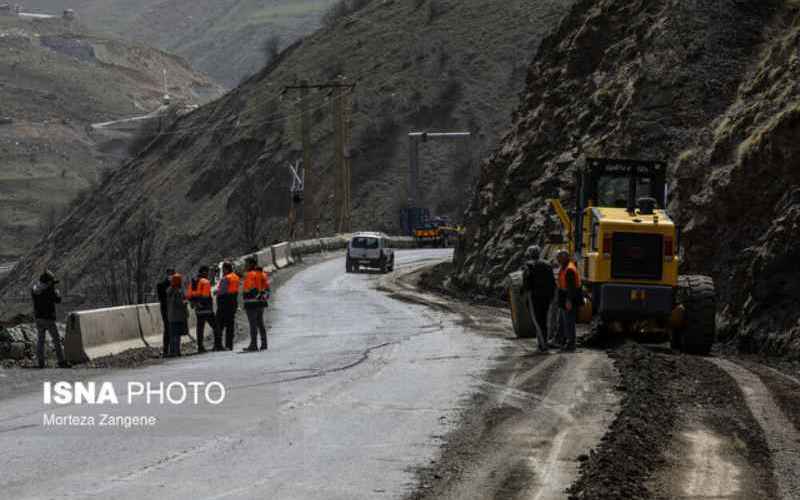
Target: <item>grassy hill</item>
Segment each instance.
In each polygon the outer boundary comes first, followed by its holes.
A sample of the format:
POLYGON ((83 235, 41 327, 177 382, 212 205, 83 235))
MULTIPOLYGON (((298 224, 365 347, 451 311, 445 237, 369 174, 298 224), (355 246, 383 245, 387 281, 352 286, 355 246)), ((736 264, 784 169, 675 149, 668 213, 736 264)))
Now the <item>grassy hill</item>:
POLYGON ((184 60, 160 51, 74 31, 75 27, 59 19, 30 21, 0 16, 0 102, 4 103, 0 115, 0 208, 0 261, 20 256, 36 242, 77 194, 95 184, 100 171, 116 167, 128 155, 124 144, 109 144, 91 130, 90 124, 148 112, 158 108, 163 91, 162 69, 166 68, 169 76, 169 91, 179 101, 201 103, 222 91, 204 76, 193 71, 184 60))
MULTIPOLYGON (((407 134, 410 130, 468 129, 475 134, 472 143, 433 143, 422 145, 421 198, 436 212, 460 218, 477 173, 477 160, 495 148, 524 85, 525 71, 542 39, 570 8, 571 1, 486 0, 376 1, 331 28, 323 28, 283 54, 280 59, 217 101, 182 118, 134 162, 110 178, 17 267, 9 281, 22 280, 45 264, 78 274, 102 254, 101 243, 130 224, 146 202, 161 224, 156 242, 160 262, 173 264, 185 271, 197 263, 249 251, 252 242, 241 241, 241 207, 248 198, 263 200, 258 209, 265 211, 258 236, 261 243, 287 237, 286 219, 290 180, 286 163, 298 158, 298 95, 282 94, 283 87, 303 79, 326 82, 341 76, 357 84, 353 99, 353 228, 398 231, 398 211, 407 203, 406 181, 408 173, 407 134)), ((315 191, 307 193, 318 206, 323 233, 333 231, 333 139, 330 95, 317 91, 309 96, 314 126, 312 132, 315 191)))
POLYGON ((80 20, 93 30, 110 33, 180 55, 189 60, 194 67, 230 87, 234 87, 245 77, 254 74, 265 65, 264 42, 275 35, 280 38, 284 47, 317 29, 324 12, 335 0, 29 0, 25 6, 57 13, 67 7, 75 9, 80 20))

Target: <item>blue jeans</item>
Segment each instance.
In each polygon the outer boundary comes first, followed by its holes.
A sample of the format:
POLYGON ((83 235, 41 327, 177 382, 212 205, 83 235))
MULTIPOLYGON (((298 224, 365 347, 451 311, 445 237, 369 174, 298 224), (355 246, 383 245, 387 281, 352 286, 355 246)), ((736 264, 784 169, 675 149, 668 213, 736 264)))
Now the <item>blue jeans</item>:
POLYGON ((560 326, 561 336, 564 342, 566 348, 575 348, 576 342, 576 308, 573 307, 572 311, 567 311, 564 307, 560 311, 561 317, 560 326))
POLYGON ((171 322, 169 326, 169 333, 170 337, 169 355, 181 355, 181 336, 187 333, 187 324, 184 322, 171 322))

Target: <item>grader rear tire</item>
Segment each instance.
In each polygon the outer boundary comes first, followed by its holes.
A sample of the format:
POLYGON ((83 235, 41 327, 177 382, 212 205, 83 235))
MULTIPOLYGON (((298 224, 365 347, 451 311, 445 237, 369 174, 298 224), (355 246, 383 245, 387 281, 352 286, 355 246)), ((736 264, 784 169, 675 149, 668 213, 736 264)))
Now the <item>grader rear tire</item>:
POLYGON ((714 342, 716 334, 716 294, 712 277, 697 275, 679 276, 679 283, 678 290, 680 303, 684 306, 686 313, 686 325, 682 330, 674 332, 672 345, 685 353, 696 355, 709 355, 714 342))

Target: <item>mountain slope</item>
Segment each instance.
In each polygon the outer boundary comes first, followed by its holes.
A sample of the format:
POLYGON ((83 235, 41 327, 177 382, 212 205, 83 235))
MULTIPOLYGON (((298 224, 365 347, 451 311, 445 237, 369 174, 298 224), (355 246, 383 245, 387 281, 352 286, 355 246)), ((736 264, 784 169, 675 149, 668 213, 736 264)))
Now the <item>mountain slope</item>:
POLYGON ((796 140, 800 94, 796 50, 800 29, 798 10, 792 2, 703 2, 611 0, 598 1, 579 1, 554 35, 546 40, 530 68, 524 100, 498 150, 483 167, 471 214, 467 240, 458 255, 460 284, 499 293, 504 275, 521 265, 523 249, 559 226, 546 203, 548 197, 572 198, 572 160, 580 155, 627 156, 669 160, 673 177, 670 208, 682 226, 687 270, 713 274, 720 294, 719 321, 723 335, 752 350, 800 353, 800 271, 796 238, 800 224, 800 171, 796 167, 799 150, 796 140))
POLYGON ((57 0, 29 0, 25 6, 58 13, 64 8, 73 8, 81 20, 93 30, 110 33, 183 56, 191 62, 192 66, 230 87, 234 87, 245 77, 256 73, 265 63, 264 43, 271 37, 276 36, 280 38, 284 47, 317 29, 324 12, 336 0, 57 0))
MULTIPOLYGON (((448 8, 440 11, 416 0, 373 2, 348 21, 320 31, 283 54, 280 60, 219 100, 178 120, 169 132, 104 184, 16 268, 10 282, 21 281, 45 265, 80 273, 102 254, 102 243, 121 229, 146 202, 161 224, 156 251, 166 261, 185 270, 203 260, 248 252, 250 243, 242 243, 238 209, 248 197, 262 199, 267 211, 260 243, 286 237, 289 179, 287 163, 297 158, 299 148, 297 95, 280 94, 284 86, 301 80, 328 81, 343 74, 356 84, 353 119, 353 185, 354 229, 397 229, 399 209, 406 205, 407 132, 414 129, 469 129, 476 134, 470 148, 455 143, 427 144, 422 149, 422 200, 439 213, 459 215, 475 175, 470 159, 483 155, 495 144, 521 89, 525 67, 545 34, 562 17, 571 2, 550 2, 466 0, 434 3, 448 8)), ((309 194, 319 206, 323 233, 332 231, 333 147, 330 100, 320 91, 309 96, 312 113, 315 192, 309 194)))
POLYGON ((73 32, 73 26, 60 20, 28 21, 0 16, 0 101, 4 102, 0 115, 6 123, 0 126, 0 161, 3 166, 0 176, 0 259, 17 257, 29 249, 53 221, 54 212, 64 210, 75 195, 95 182, 98 172, 119 165, 119 155, 126 155, 125 144, 107 143, 90 129, 89 124, 144 113, 158 108, 163 93, 161 69, 166 67, 170 75, 170 92, 180 101, 189 102, 202 101, 208 94, 219 95, 221 90, 202 75, 196 73, 181 59, 156 50, 128 44, 108 38, 73 32))

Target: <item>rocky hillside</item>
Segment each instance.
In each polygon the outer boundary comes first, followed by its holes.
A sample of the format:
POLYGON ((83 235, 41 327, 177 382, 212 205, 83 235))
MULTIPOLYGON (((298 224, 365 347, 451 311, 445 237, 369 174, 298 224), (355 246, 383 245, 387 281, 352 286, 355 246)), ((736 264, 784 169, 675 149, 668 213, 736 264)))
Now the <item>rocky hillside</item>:
POLYGON ((572 160, 581 154, 640 157, 670 161, 672 178, 670 209, 682 226, 688 270, 713 274, 721 297, 719 316, 723 334, 736 339, 743 348, 800 353, 800 251, 794 240, 800 235, 800 169, 796 167, 800 148, 796 140, 800 118, 800 63, 796 52, 800 38, 800 17, 796 2, 774 0, 758 2, 685 2, 678 0, 584 0, 577 3, 556 32, 544 42, 528 71, 527 86, 511 127, 490 159, 482 167, 478 191, 471 206, 468 238, 458 256, 460 284, 497 292, 505 275, 520 265, 524 246, 541 240, 557 224, 544 199, 557 195, 572 198, 572 160))
POLYGON ((264 44, 270 37, 279 37, 281 48, 316 30, 324 13, 336 0, 27 0, 24 5, 37 9, 58 13, 64 8, 73 8, 81 20, 94 31, 102 31, 177 54, 189 60, 194 67, 232 89, 245 77, 252 75, 264 66, 266 57, 264 44))
POLYGON ((90 124, 149 112, 158 108, 163 94, 162 67, 170 73, 169 90, 179 102, 200 102, 222 91, 204 76, 195 72, 181 59, 156 50, 75 31, 77 27, 60 19, 31 21, 8 17, 0 17, 0 121, 0 222, 0 261, 16 258, 28 250, 49 228, 77 194, 93 185, 100 171, 117 166, 127 153, 126 144, 107 140, 92 131, 90 124))
MULTIPOLYGON (((468 129, 476 133, 470 147, 456 143, 427 144, 422 149, 422 200, 437 212, 460 215, 476 173, 470 158, 484 155, 495 145, 522 88, 526 68, 541 40, 568 10, 569 1, 486 0, 433 1, 375 1, 345 21, 315 33, 284 53, 279 60, 222 98, 181 119, 137 159, 110 178, 17 267, 9 282, 22 282, 46 264, 80 274, 102 255, 109 238, 119 233, 146 204, 147 213, 158 218, 159 230, 156 246, 160 260, 186 268, 203 260, 242 254, 253 245, 286 237, 290 178, 286 163, 299 157, 298 94, 282 94, 283 86, 303 80, 328 82, 342 75, 357 85, 353 98, 353 186, 354 228, 397 230, 399 209, 407 202, 407 132, 416 129, 468 129), (241 209, 251 199, 263 200, 258 209, 265 212, 256 243, 243 240, 241 209)), ((310 194, 319 206, 323 233, 333 231, 333 141, 330 97, 323 91, 309 95, 314 126, 312 133, 316 190, 310 194)))

